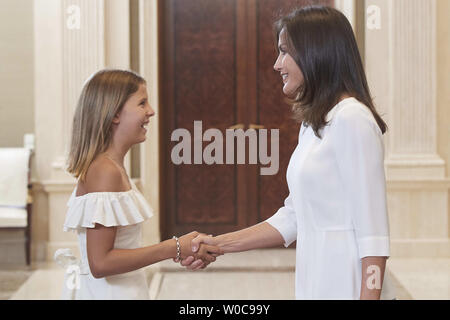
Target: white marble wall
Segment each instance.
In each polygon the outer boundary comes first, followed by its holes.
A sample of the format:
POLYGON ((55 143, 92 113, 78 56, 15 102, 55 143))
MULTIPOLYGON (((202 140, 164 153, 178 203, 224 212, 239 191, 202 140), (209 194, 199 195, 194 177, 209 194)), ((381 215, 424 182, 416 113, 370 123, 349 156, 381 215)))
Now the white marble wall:
POLYGON ((159 201, 159 181, 160 177, 159 166, 159 114, 161 109, 159 105, 158 62, 158 35, 157 2, 153 1, 139 0, 139 58, 140 74, 146 79, 149 98, 150 103, 155 112, 155 116, 151 118, 151 122, 145 143, 140 145, 141 149, 140 168, 141 176, 142 190, 156 213, 154 217, 145 223, 143 230, 143 242, 153 244, 166 239, 160 239, 160 215, 166 214, 160 212, 159 201))
MULTIPOLYGON (((449 191, 450 183, 446 169, 448 158, 438 155, 441 144, 449 144, 449 137, 437 136, 440 131, 436 88, 439 70, 436 60, 438 50, 436 40, 436 0, 366 0, 366 4, 379 7, 380 29, 365 29, 365 59, 369 83, 377 106, 390 128, 386 138, 386 170, 388 182, 388 198, 393 256, 448 256, 449 250, 449 191)), ((36 154, 34 172, 35 211, 33 217, 33 240, 32 251, 34 260, 50 260, 58 247, 77 247, 75 235, 62 232, 67 200, 76 181, 63 171, 70 134, 70 128, 75 104, 84 81, 93 72, 105 67, 129 68, 129 0, 40 0, 34 2, 35 58, 35 98, 36 154), (67 11, 72 4, 80 8, 80 28, 69 29, 67 22, 73 11, 67 11)), ((158 118, 160 110, 158 92, 158 34, 156 1, 139 0, 140 73, 147 79, 150 101, 157 114, 152 119, 147 141, 141 145, 141 189, 157 214, 144 225, 144 244, 160 242, 159 221, 159 190, 158 118)), ((341 1, 351 15, 352 9, 351 2, 341 1)))
MULTIPOLYGON (((33 219, 33 242, 33 260, 52 259, 54 251, 61 247, 77 247, 75 235, 62 232, 62 226, 65 218, 66 202, 75 185, 76 181, 64 169, 69 148, 71 130, 74 111, 82 87, 90 75, 103 68, 129 68, 130 62, 129 33, 129 0, 123 0, 40 0, 34 2, 35 70, 35 84, 36 166, 33 177, 36 202, 33 219)), ((130 159, 128 155, 125 162, 130 172, 130 159)))
POLYGON ((390 129, 386 137, 386 172, 388 183, 388 197, 393 255, 402 256, 448 256, 450 251, 449 240, 449 215, 448 194, 450 183, 445 171, 446 162, 438 153, 437 122, 437 43, 436 16, 437 4, 436 0, 367 0, 369 23, 374 19, 378 7, 380 20, 379 28, 366 27, 366 68, 370 85, 377 107, 383 113, 390 129))

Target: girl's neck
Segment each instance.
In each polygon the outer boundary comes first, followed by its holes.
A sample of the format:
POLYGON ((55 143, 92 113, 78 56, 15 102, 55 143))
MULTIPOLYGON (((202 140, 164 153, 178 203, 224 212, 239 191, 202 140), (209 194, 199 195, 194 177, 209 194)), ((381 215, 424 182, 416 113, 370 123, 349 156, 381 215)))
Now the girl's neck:
POLYGON ((107 153, 104 153, 104 156, 111 160, 115 163, 120 167, 124 169, 123 158, 119 158, 107 153))
POLYGON ((127 153, 122 151, 118 151, 112 148, 108 148, 103 154, 105 156, 116 163, 118 165, 123 168, 124 168, 124 159, 126 154, 127 153))

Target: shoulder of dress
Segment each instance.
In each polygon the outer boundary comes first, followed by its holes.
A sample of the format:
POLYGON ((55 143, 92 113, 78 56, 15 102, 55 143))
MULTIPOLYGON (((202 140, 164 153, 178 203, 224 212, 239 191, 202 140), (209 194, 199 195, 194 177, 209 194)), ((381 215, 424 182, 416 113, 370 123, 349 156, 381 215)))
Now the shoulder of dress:
POLYGON ((67 204, 68 208, 64 225, 64 231, 74 231, 83 228, 94 228, 96 222, 108 227, 117 226, 125 226, 139 223, 153 216, 153 210, 144 197, 133 185, 131 190, 120 192, 94 192, 86 194, 82 196, 76 197, 76 188, 73 192, 67 204))
POLYGON ((347 103, 343 105, 339 108, 335 114, 336 119, 337 118, 344 119, 360 119, 364 117, 373 117, 372 113, 368 107, 362 103, 356 100, 353 102, 347 103))
POLYGON ((363 130, 365 129, 370 130, 370 129, 374 130, 377 134, 382 135, 381 131, 371 111, 367 106, 357 101, 343 105, 337 112, 336 112, 330 124, 340 130, 346 131, 348 129, 363 130))

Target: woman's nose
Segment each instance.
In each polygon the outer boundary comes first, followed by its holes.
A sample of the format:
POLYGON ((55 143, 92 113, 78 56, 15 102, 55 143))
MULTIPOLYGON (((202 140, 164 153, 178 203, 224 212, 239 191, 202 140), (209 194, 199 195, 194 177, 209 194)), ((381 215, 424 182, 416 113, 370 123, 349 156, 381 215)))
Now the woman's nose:
POLYGON ((281 67, 280 56, 280 54, 277 58, 273 67, 275 71, 281 71, 281 67))

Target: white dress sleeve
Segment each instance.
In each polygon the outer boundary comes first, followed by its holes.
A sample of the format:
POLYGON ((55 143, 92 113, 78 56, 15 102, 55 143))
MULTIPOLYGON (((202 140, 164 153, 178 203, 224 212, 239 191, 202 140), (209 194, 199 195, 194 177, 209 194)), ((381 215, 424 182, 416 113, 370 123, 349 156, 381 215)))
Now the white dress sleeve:
POLYGON ((279 209, 273 216, 266 220, 268 223, 279 231, 283 238, 285 247, 287 247, 293 242, 297 239, 297 219, 296 214, 293 208, 292 199, 291 194, 285 199, 284 206, 279 209))
POLYGON ((124 192, 99 192, 89 193, 75 198, 76 188, 73 192, 67 204, 68 208, 64 225, 64 231, 74 231, 80 228, 94 228, 96 223, 102 224, 107 227, 118 226, 125 226, 139 223, 153 216, 153 211, 141 193, 134 189, 124 192))
POLYGON ((332 136, 334 149, 347 198, 348 208, 355 231, 360 258, 368 256, 390 256, 389 237, 389 227, 387 209, 385 171, 384 173, 384 146, 382 138, 382 133, 369 110, 365 110, 351 105, 343 108, 335 115, 330 130, 332 136))

